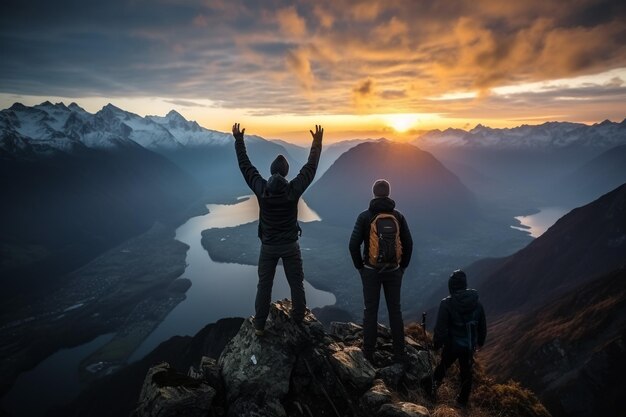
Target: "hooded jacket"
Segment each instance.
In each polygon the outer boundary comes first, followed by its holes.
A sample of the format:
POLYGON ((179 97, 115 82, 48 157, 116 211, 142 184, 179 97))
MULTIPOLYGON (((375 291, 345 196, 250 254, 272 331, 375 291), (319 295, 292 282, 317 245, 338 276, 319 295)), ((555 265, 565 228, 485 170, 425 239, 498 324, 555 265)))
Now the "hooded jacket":
POLYGON ((480 347, 484 345, 487 332, 485 315, 483 306, 479 301, 478 292, 473 289, 466 289, 453 292, 450 296, 444 298, 441 302, 438 313, 436 326, 434 332, 434 347, 437 349, 443 346, 462 348, 468 348, 470 345, 468 338, 467 321, 476 321, 476 339, 474 342, 480 347))
POLYGON ((400 239, 402 246, 402 256, 400 264, 400 268, 405 268, 409 265, 412 253, 413 243, 411 235, 405 218, 399 211, 395 210, 395 201, 387 197, 379 197, 371 200, 368 209, 358 215, 349 243, 349 248, 355 268, 362 269, 369 258, 369 246, 370 224, 378 213, 392 213, 396 218, 400 226, 400 239), (363 244, 363 253, 361 253, 361 244, 363 244))
POLYGON ((288 181, 278 173, 274 174, 267 180, 262 177, 249 159, 243 139, 235 139, 235 147, 240 169, 246 182, 258 199, 260 210, 258 235, 264 245, 279 245, 297 242, 300 230, 297 220, 298 211, 297 207, 299 199, 304 192, 314 179, 321 153, 322 145, 321 140, 313 140, 307 163, 301 169, 298 175, 293 180, 288 181))

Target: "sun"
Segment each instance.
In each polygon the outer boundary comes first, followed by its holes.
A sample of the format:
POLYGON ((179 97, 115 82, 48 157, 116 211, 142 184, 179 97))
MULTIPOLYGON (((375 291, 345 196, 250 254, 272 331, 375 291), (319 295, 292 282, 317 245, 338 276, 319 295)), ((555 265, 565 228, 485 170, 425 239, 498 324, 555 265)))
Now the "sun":
POLYGON ((385 116, 385 120, 387 124, 399 133, 405 133, 410 129, 417 123, 418 119, 417 114, 390 114, 385 116))

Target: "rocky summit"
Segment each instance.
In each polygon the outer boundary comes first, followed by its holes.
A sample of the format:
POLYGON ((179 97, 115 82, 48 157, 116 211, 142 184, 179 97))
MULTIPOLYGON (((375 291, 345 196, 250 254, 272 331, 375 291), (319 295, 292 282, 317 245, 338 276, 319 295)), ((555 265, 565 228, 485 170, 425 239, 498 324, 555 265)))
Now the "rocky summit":
POLYGON ((388 328, 379 325, 377 348, 373 364, 365 359, 359 347, 362 339, 362 327, 353 323, 332 322, 328 331, 309 311, 301 324, 295 323, 290 315, 291 304, 287 299, 272 304, 264 335, 256 337, 252 319, 245 320, 237 334, 227 345, 218 360, 202 357, 199 367, 191 367, 186 374, 176 371, 165 363, 154 366, 147 374, 134 417, 201 416, 235 416, 239 417, 282 416, 306 417, 321 416, 430 416, 429 412, 423 405, 406 401, 407 393, 419 391, 423 387, 430 387, 433 358, 430 352, 411 337, 407 337, 407 359, 401 363, 393 363, 391 336, 388 328))

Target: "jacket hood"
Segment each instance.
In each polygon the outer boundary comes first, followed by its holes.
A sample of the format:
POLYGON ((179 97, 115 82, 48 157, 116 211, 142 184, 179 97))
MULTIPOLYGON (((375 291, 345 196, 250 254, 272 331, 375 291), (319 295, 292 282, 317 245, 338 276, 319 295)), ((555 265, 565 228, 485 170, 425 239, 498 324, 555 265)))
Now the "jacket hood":
POLYGON ((395 201, 388 197, 378 197, 380 198, 375 198, 371 200, 369 206, 369 210, 375 214, 388 212, 392 212, 395 208, 395 201))
POLYGON ((272 194, 279 194, 285 191, 288 185, 288 181, 281 174, 275 173, 268 179, 267 184, 267 191, 272 194))
POLYGON ((466 289, 455 292, 451 295, 451 302, 454 309, 462 314, 471 312, 475 310, 478 304, 479 295, 477 291, 473 289, 466 289))

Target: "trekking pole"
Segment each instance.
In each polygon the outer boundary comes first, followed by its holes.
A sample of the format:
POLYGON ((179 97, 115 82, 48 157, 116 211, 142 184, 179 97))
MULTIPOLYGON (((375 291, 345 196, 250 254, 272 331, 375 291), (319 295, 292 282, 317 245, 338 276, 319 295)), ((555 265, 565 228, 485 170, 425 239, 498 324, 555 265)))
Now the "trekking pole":
POLYGON ((431 349, 431 345, 428 341, 426 327, 427 312, 422 312, 422 321, 421 325, 423 330, 425 345, 427 351, 429 364, 430 368, 430 374, 431 384, 430 388, 432 399, 433 397, 433 402, 436 402, 436 386, 434 378, 434 373, 432 357, 431 349))

